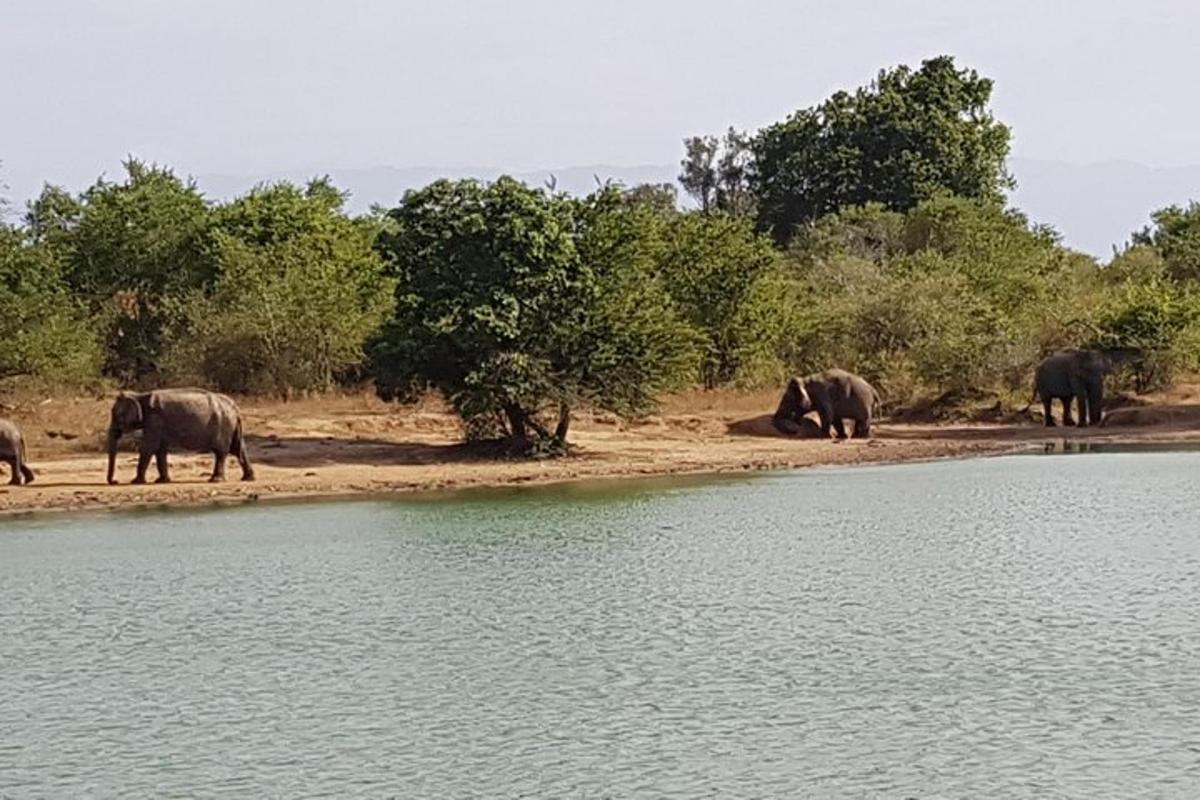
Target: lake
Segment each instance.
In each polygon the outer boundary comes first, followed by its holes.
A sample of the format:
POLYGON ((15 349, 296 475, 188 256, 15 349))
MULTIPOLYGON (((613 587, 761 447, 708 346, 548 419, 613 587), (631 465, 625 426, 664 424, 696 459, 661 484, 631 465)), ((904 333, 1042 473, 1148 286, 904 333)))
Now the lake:
POLYGON ((746 479, 568 487, 380 501, 0 520, 0 798, 53 797, 689 797, 1197 797, 1200 782, 1200 452, 1103 452, 793 472, 746 479))

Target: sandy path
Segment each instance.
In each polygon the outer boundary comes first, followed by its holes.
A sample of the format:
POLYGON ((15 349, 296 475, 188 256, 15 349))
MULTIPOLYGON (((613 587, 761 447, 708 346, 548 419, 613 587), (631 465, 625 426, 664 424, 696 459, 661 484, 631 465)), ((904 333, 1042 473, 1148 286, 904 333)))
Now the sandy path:
POLYGON ((966 456, 1074 441, 1200 441, 1200 405, 1167 416, 1165 424, 1088 430, 1058 429, 1051 432, 1036 426, 934 425, 877 425, 873 440, 841 443, 786 439, 773 434, 766 416, 745 414, 748 408, 762 409, 767 397, 740 397, 737 402, 694 403, 694 413, 673 413, 681 404, 672 402, 664 415, 628 425, 602 415, 582 415, 571 432, 575 450, 568 458, 536 462, 481 459, 459 443, 455 419, 438 409, 397 409, 360 396, 285 404, 247 404, 245 408, 258 481, 241 483, 236 462, 229 462, 229 483, 207 484, 211 457, 173 453, 171 485, 130 486, 136 457, 123 453, 118 464, 119 486, 104 484, 105 457, 98 449, 108 403, 102 399, 33 406, 16 415, 30 440, 30 459, 39 478, 29 487, 0 486, 0 513, 255 501, 261 499, 353 495, 469 487, 515 485, 611 477, 730 472, 828 465, 847 465, 966 456))

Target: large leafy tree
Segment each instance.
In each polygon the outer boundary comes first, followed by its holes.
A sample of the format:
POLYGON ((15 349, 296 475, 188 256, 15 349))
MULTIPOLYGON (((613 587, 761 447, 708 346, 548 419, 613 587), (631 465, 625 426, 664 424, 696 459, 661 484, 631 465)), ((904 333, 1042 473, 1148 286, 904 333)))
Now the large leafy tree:
POLYGON ((373 245, 378 226, 372 221, 347 217, 342 210, 343 196, 323 178, 301 188, 287 182, 258 188, 213 212, 212 243, 217 276, 211 288, 193 292, 186 305, 185 322, 173 345, 170 362, 176 374, 196 374, 200 379, 231 391, 268 391, 285 394, 295 390, 326 390, 361 364, 365 339, 376 331, 392 310, 394 282, 383 275, 383 264, 373 245))
POLYGON ((952 58, 944 56, 924 61, 918 70, 903 66, 881 72, 871 84, 852 93, 840 91, 818 106, 797 111, 789 119, 761 130, 753 142, 754 164, 753 178, 760 224, 782 242, 790 239, 796 227, 844 207, 878 203, 891 210, 904 211, 941 192, 976 199, 1001 199, 1003 191, 1014 183, 1004 167, 1009 150, 1010 129, 994 119, 988 107, 993 82, 968 69, 957 69, 952 58))
POLYGON ((566 440, 572 408, 582 403, 626 413, 647 409, 657 392, 674 384, 689 364, 692 342, 689 329, 679 321, 652 268, 657 243, 651 235, 660 217, 642 205, 627 203, 617 188, 604 189, 588 201, 573 201, 503 178, 488 186, 475 181, 440 181, 410 194, 391 212, 378 244, 398 282, 396 312, 370 351, 378 389, 384 398, 407 397, 430 385, 440 390, 466 422, 469 436, 504 433, 519 450, 562 448, 566 440))
POLYGON ((129 383, 151 382, 160 374, 166 336, 174 320, 171 301, 210 282, 216 269, 209 243, 210 209, 194 183, 182 181, 168 169, 131 159, 124 164, 128 175, 122 183, 100 180, 76 199, 60 189, 48 186, 31 205, 27 221, 37 241, 55 248, 64 260, 66 281, 76 295, 86 300, 94 314, 105 319, 106 372, 129 383))

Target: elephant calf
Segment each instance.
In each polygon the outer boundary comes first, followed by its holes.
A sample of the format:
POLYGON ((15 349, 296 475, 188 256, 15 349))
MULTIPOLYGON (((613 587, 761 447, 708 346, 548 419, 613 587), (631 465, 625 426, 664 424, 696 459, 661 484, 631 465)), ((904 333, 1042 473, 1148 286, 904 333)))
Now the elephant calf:
POLYGON ((878 393, 867 381, 858 376, 840 369, 831 370, 803 377, 795 377, 790 380, 773 419, 775 427, 782 432, 797 435, 804 433, 804 415, 815 410, 819 417, 821 438, 829 439, 831 426, 836 431, 838 440, 847 438, 844 419, 854 420, 854 438, 869 438, 873 414, 879 403, 878 393))
POLYGON ((254 473, 246 451, 240 412, 235 402, 226 395, 199 389, 165 389, 144 393, 123 392, 114 401, 108 435, 108 484, 115 484, 115 464, 118 441, 123 434, 136 430, 143 430, 134 484, 145 483, 150 458, 155 457, 159 483, 169 483, 167 452, 172 448, 213 453, 215 461, 211 482, 224 480, 226 459, 231 453, 239 460, 244 481, 254 480, 254 473))
POLYGON ((32 483, 35 478, 34 474, 27 465, 26 448, 22 434, 15 424, 5 419, 0 419, 0 461, 6 462, 9 466, 11 471, 10 485, 18 485, 32 483))

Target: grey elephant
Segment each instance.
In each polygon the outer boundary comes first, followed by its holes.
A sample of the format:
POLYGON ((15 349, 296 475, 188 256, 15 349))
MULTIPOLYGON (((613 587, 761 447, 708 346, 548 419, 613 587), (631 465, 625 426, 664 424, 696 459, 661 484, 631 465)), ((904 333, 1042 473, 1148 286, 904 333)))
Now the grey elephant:
POLYGON ((854 421, 854 438, 867 438, 870 434, 873 415, 879 404, 879 396, 874 387, 861 377, 840 369, 832 369, 820 373, 790 379, 773 418, 774 426, 782 432, 797 436, 804 432, 803 421, 805 414, 816 410, 819 420, 821 437, 829 439, 831 426, 836 432, 838 440, 847 438, 844 420, 849 419, 854 421))
POLYGON ((1056 352, 1044 359, 1036 369, 1034 384, 1034 399, 1041 399, 1044 411, 1044 422, 1047 427, 1054 427, 1056 423, 1052 415, 1053 400, 1060 400, 1063 407, 1063 424, 1069 426, 1078 424, 1072 415, 1072 401, 1077 405, 1079 416, 1078 425, 1083 426, 1101 423, 1104 394, 1104 379, 1123 360, 1132 356, 1134 351, 1119 350, 1107 351, 1087 349, 1075 349, 1056 352))
POLYGON ((240 410, 229 396, 200 389, 175 388, 142 393, 122 392, 114 401, 108 433, 108 484, 115 484, 115 464, 118 442, 123 434, 136 430, 142 430, 135 484, 145 483, 148 466, 152 457, 156 459, 158 483, 169 483, 167 455, 170 448, 213 453, 215 460, 210 482, 224 481, 226 458, 232 454, 239 462, 244 482, 254 480, 254 472, 246 451, 240 410))
POLYGON ((11 470, 10 484, 17 486, 34 482, 35 476, 28 466, 27 462, 25 441, 18 427, 13 423, 4 419, 0 419, 0 460, 8 464, 11 470))

